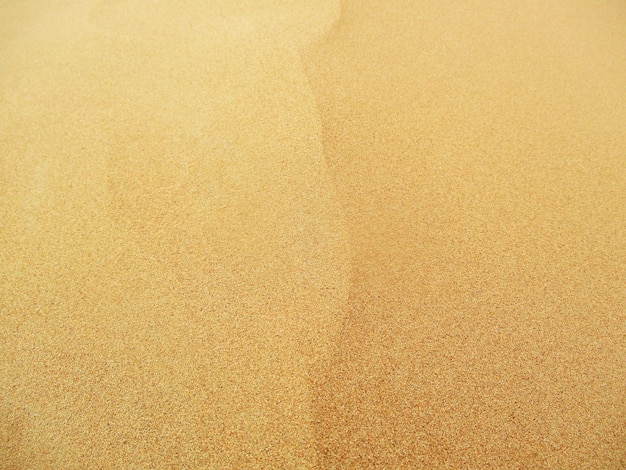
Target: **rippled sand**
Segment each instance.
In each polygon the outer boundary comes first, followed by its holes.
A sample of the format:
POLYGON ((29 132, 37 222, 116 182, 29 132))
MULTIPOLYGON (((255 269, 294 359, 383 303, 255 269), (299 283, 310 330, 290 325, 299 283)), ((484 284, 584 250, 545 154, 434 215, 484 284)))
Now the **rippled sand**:
POLYGON ((234 0, 167 2, 159 0, 0 1, 0 468, 624 468, 626 460, 626 7, 619 2, 477 2, 234 0))

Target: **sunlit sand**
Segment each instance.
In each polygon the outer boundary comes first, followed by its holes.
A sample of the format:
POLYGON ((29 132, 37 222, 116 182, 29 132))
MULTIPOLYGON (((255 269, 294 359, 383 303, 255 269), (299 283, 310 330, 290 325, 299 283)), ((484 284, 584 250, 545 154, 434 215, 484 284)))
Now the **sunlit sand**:
POLYGON ((0 468, 624 468, 626 456, 626 7, 588 2, 494 2, 328 1, 161 1, 0 1, 0 468))

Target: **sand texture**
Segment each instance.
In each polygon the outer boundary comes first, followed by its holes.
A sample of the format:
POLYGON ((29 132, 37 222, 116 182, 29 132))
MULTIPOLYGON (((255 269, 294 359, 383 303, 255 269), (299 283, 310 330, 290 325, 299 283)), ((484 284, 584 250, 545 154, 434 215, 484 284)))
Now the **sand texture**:
POLYGON ((620 1, 575 1, 257 0, 5 0, 0 2, 0 469, 144 468, 269 469, 626 469, 626 4, 620 1))

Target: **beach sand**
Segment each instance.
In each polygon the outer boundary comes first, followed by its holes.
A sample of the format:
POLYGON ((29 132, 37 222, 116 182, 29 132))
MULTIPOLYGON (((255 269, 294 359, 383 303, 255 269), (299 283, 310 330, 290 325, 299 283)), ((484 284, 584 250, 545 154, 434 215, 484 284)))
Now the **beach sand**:
POLYGON ((191 1, 178 5, 160 0, 0 1, 0 468, 626 468, 626 6, 617 1, 439 2, 348 0, 191 1))

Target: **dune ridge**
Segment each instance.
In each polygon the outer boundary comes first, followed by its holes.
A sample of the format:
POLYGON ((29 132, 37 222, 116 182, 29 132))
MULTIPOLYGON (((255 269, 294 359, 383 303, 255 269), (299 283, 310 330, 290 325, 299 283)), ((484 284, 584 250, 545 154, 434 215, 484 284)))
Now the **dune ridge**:
POLYGON ((623 468, 626 464, 626 146, 626 9, 617 2, 469 2, 244 0, 192 1, 177 5, 159 0, 28 0, 0 2, 0 468, 623 468))

